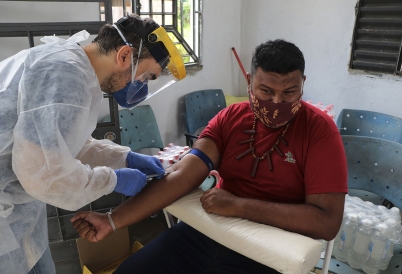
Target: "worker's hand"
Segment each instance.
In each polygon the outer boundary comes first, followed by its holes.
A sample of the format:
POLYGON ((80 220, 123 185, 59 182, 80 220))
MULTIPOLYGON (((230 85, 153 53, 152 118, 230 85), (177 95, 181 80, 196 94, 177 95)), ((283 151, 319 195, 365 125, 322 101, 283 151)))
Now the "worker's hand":
POLYGON ((221 216, 231 217, 235 217, 237 208, 237 202, 240 198, 232 194, 225 190, 216 188, 212 188, 204 192, 200 199, 202 206, 206 212, 210 213, 214 213, 221 216))
POLYGON ((145 185, 147 181, 147 179, 146 175, 137 169, 123 168, 122 169, 114 170, 117 176, 117 183, 115 187, 114 191, 125 195, 128 196, 133 196, 137 193, 141 191, 141 190, 145 185))
POLYGON ((78 232, 81 237, 90 241, 91 242, 97 242, 104 239, 112 233, 113 229, 108 219, 107 214, 103 214, 94 212, 79 212, 69 221, 73 222, 73 226, 78 232))
POLYGON ((158 174, 162 175, 158 177, 157 178, 157 179, 161 179, 165 173, 165 171, 162 165, 157 157, 137 153, 133 152, 130 151, 127 156, 127 160, 126 158, 128 168, 137 169, 147 175, 158 174))

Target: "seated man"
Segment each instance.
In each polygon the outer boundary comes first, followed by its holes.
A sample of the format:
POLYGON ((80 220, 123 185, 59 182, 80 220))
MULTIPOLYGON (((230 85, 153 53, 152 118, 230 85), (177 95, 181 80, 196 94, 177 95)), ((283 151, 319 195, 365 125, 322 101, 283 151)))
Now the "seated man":
MULTIPOLYGON (((341 224, 347 183, 347 167, 342 141, 335 123, 322 111, 302 101, 305 61, 302 53, 294 44, 281 40, 267 42, 257 47, 252 59, 251 72, 247 75, 249 101, 229 106, 216 115, 202 133, 189 154, 170 168, 171 173, 162 179, 151 182, 138 194, 116 208, 111 215, 86 212, 78 213, 72 220, 81 236, 95 242, 107 237, 113 231, 112 227, 121 228, 137 222, 170 204, 199 186, 213 167, 219 171, 221 179, 215 188, 205 192, 201 198, 202 207, 208 212, 223 216, 234 216, 269 225, 317 239, 330 240, 334 238, 341 224)), ((246 273, 277 273, 276 271, 235 252, 215 242, 181 221, 122 263, 115 273, 246 273)))

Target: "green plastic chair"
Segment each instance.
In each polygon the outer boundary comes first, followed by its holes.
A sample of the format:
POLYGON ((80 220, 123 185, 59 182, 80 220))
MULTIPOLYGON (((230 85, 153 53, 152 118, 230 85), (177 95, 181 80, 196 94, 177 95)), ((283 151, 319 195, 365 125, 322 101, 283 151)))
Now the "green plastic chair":
POLYGON ((185 117, 186 134, 185 132, 186 140, 186 144, 191 147, 193 144, 193 139, 199 138, 196 131, 206 126, 211 119, 221 110, 226 107, 225 97, 221 89, 211 89, 209 90, 201 90, 192 92, 186 95, 184 100, 185 106, 185 112, 184 119, 185 117))
POLYGON ((158 148, 162 151, 164 146, 162 140, 159 130, 152 108, 148 105, 142 105, 136 107, 132 109, 124 109, 119 111, 119 120, 121 131, 121 143, 122 145, 130 147, 132 151, 137 151, 144 148, 158 148))

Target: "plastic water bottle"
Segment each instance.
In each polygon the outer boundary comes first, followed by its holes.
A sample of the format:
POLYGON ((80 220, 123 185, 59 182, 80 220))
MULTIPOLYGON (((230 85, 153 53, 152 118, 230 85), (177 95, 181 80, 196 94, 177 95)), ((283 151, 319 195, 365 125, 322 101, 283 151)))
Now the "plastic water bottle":
POLYGON ((373 222, 369 219, 365 219, 362 221, 362 225, 358 228, 356 232, 356 236, 352 247, 349 253, 348 258, 348 263, 352 268, 359 269, 362 267, 362 262, 367 250, 370 240, 373 226, 373 222))
POLYGON ((365 258, 362 263, 362 267, 363 271, 369 274, 377 274, 379 271, 381 261, 385 258, 388 250, 386 249, 388 240, 385 234, 387 230, 387 226, 381 223, 375 228, 375 232, 372 235, 368 247, 365 258))
POLYGON ((394 246, 393 242, 388 239, 386 246, 386 248, 387 252, 385 253, 384 257, 381 261, 379 266, 379 270, 386 270, 388 267, 389 263, 392 258, 394 251, 394 246))
POLYGON ((164 147, 164 150, 158 152, 158 155, 153 155, 159 159, 165 169, 170 166, 179 161, 180 156, 184 153, 189 150, 189 146, 177 146, 172 143, 168 143, 170 144, 166 147, 164 147))
POLYGON ((322 102, 318 102, 315 104, 313 105, 321 110, 324 108, 323 105, 323 103, 322 102))
POLYGON ((397 223, 401 223, 401 214, 399 208, 395 207, 392 207, 390 210, 390 212, 394 219, 397 223))
POLYGON ((328 115, 329 115, 331 119, 335 120, 335 116, 334 105, 332 104, 330 104, 324 109, 328 110, 326 111, 328 115))
POLYGON ((357 214, 351 213, 347 215, 346 220, 342 226, 341 227, 340 231, 342 231, 338 235, 339 238, 336 240, 337 244, 335 248, 337 250, 334 254, 335 257, 340 261, 346 262, 348 259, 348 254, 350 250, 353 245, 353 243, 355 236, 356 229, 358 226, 358 219, 357 214))
POLYGON ((384 256, 385 257, 381 260, 379 269, 382 270, 386 270, 388 267, 389 263, 392 258, 394 251, 394 244, 389 238, 389 234, 393 233, 391 232, 398 224, 394 219, 390 218, 384 220, 384 224, 386 225, 388 229, 387 231, 387 235, 386 235, 388 239, 386 247, 387 252, 386 253, 384 256))

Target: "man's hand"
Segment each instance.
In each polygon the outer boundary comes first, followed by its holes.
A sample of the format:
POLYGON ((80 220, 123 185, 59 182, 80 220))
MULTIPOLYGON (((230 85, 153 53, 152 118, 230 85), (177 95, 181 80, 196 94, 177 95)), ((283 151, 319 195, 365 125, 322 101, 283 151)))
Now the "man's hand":
POLYGON ((73 222, 73 226, 78 232, 81 237, 86 239, 92 242, 97 242, 104 239, 111 234, 113 230, 107 216, 107 214, 103 214, 94 212, 79 212, 69 221, 73 222))
POLYGON ((209 213, 214 213, 221 216, 230 217, 235 217, 237 209, 237 203, 240 198, 234 195, 223 189, 214 188, 206 191, 204 193, 201 197, 200 200, 205 211, 209 213))

